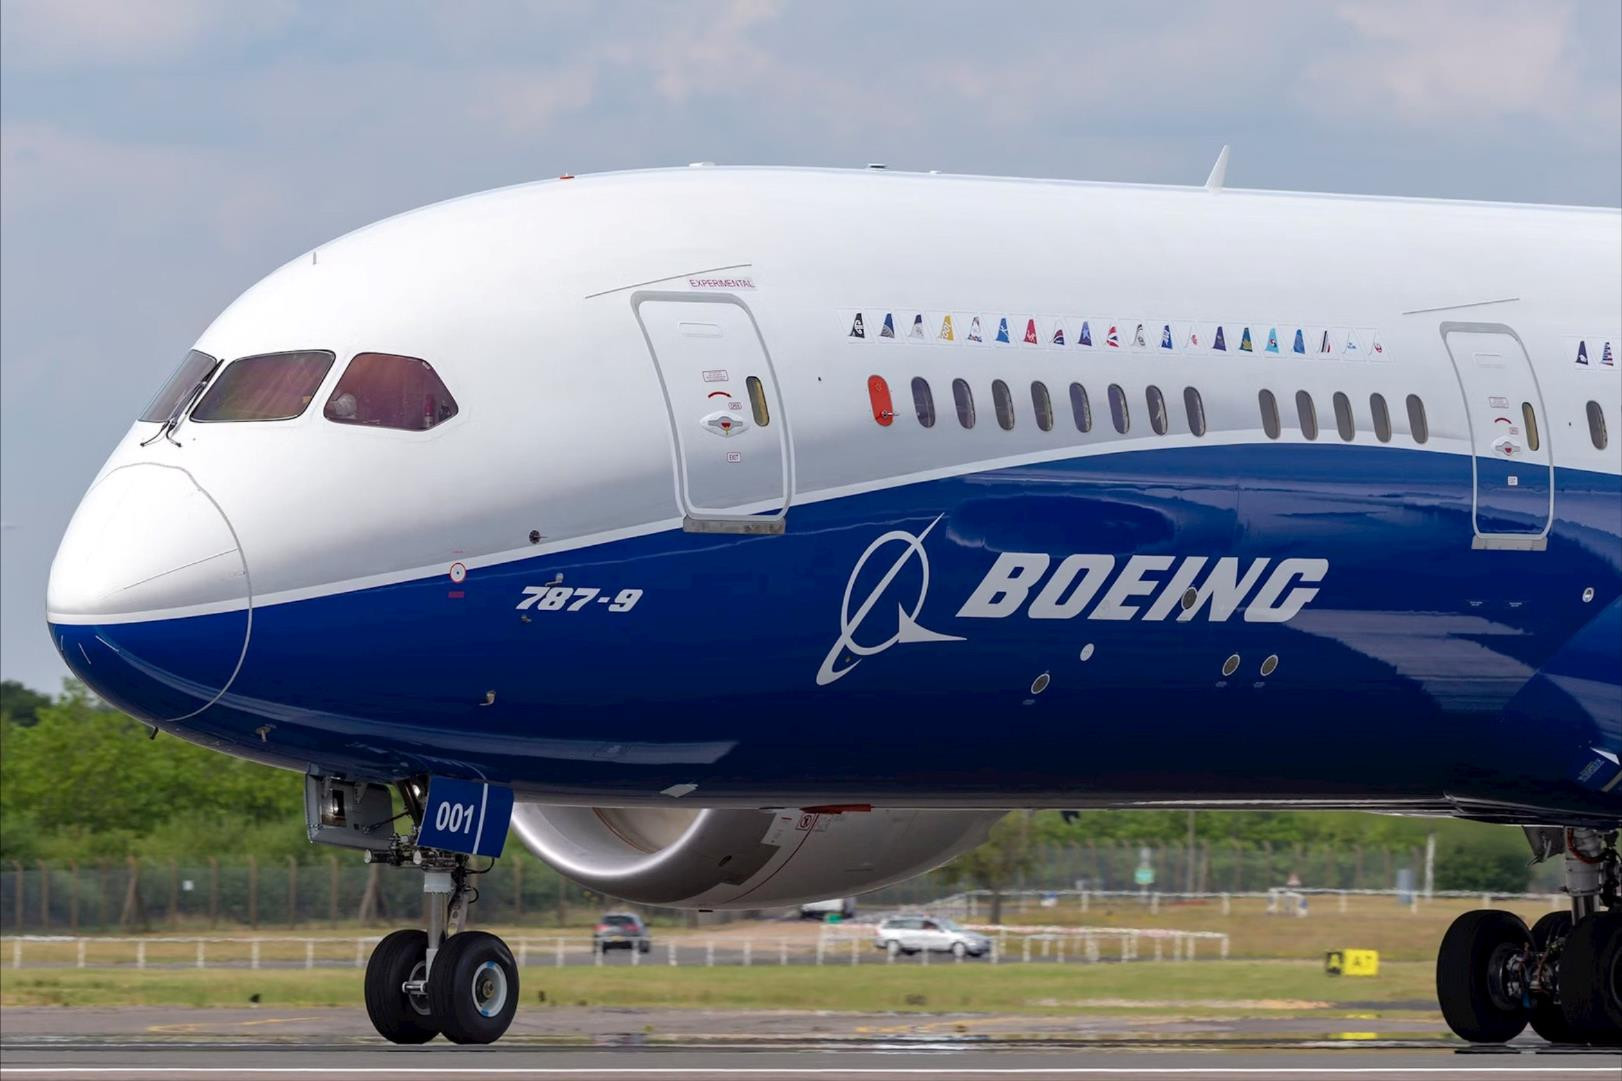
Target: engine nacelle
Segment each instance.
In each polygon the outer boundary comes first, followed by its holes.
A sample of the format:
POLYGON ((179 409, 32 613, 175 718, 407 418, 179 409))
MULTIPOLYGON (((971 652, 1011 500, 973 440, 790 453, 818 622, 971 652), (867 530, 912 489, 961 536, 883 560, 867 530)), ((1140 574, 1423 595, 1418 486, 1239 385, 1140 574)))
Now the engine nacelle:
POLYGON ((636 903, 707 909, 765 908, 858 894, 918 875, 983 842, 991 826, 1007 812, 999 810, 898 810, 843 811, 578 807, 519 803, 513 810, 512 826, 530 851, 567 877, 591 889, 636 903))

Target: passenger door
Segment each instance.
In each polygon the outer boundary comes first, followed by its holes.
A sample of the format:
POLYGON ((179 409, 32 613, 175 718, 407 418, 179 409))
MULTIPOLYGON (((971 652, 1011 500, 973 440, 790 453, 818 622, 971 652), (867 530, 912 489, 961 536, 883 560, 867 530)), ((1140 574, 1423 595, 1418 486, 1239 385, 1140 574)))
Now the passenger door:
POLYGON ((1550 527, 1554 496, 1551 440, 1554 431, 1548 422, 1535 373, 1520 338, 1507 325, 1446 322, 1440 327, 1463 393, 1470 432, 1473 466, 1473 547, 1543 550, 1550 527))
POLYGON ((703 532, 782 533, 791 485, 791 462, 786 421, 777 382, 763 339, 749 309, 736 296, 638 292, 631 300, 647 341, 667 401, 675 448, 678 484, 688 530, 703 532))

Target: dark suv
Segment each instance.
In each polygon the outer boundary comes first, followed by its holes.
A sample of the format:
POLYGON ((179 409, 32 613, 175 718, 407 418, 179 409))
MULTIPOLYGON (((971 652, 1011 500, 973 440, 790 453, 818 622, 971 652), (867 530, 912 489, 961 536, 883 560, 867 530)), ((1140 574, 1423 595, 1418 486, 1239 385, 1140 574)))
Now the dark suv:
POLYGON ((594 930, 594 948, 600 952, 620 945, 646 954, 651 949, 651 940, 646 925, 635 913, 612 912, 603 915, 594 930))

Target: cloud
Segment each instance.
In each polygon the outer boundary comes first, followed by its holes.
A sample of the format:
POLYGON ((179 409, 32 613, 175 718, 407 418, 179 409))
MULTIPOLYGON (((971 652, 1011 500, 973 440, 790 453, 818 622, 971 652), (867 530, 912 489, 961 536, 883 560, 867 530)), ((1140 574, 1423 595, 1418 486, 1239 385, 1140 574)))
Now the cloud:
POLYGON ((1614 140, 1622 114, 1614 82, 1615 40, 1607 45, 1612 79, 1596 78, 1569 3, 1502 2, 1489 4, 1399 3, 1387 1, 1340 5, 1334 12, 1341 28, 1326 48, 1318 49, 1298 85, 1298 99, 1311 111, 1343 120, 1360 117, 1391 121, 1409 128, 1452 132, 1493 128, 1513 118, 1534 118, 1586 142, 1614 140))
POLYGON ((146 65, 166 63, 186 56, 207 43, 214 47, 231 46, 280 28, 296 11, 290 0, 255 0, 239 3, 199 0, 7 0, 2 32, 7 62, 32 69, 100 67, 111 65, 146 65))

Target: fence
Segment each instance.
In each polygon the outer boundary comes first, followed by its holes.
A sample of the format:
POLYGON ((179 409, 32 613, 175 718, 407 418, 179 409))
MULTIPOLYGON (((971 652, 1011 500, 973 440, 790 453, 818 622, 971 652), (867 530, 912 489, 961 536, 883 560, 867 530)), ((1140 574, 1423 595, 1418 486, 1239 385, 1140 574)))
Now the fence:
MULTIPOLYGON (((380 926, 414 922, 421 917, 421 878, 408 872, 363 864, 352 854, 323 853, 314 862, 247 860, 237 863, 184 864, 130 860, 96 864, 10 864, 0 868, 0 929, 20 933, 247 928, 307 928, 353 921, 380 926)), ((1423 867, 1421 850, 1323 846, 1209 843, 1148 848, 1123 842, 1042 846, 1031 869, 1010 884, 1009 897, 1083 888, 1093 897, 1141 895, 1135 876, 1147 865, 1161 898, 1254 895, 1296 878, 1308 894, 1315 890, 1391 891, 1400 871, 1423 867)), ((608 901, 569 883, 513 844, 490 872, 479 879, 478 921, 487 925, 546 921, 560 926, 593 918, 608 901)), ((925 876, 862 896, 864 912, 931 904, 944 892, 937 878, 925 876)), ((1561 868, 1558 860, 1534 867, 1533 889, 1558 889, 1561 868)), ((644 911, 661 922, 699 918, 644 911)), ((727 917, 718 913, 704 922, 723 922, 727 917)))
MULTIPOLYGON (((9 968, 250 969, 363 968, 379 936, 45 936, 19 935, 0 938, 0 952, 9 968)), ((872 933, 830 925, 831 932, 811 938, 704 938, 695 934, 650 941, 646 951, 634 948, 613 954, 598 949, 588 936, 514 937, 507 941, 521 967, 542 966, 772 966, 964 963, 962 955, 932 959, 929 950, 910 956, 875 949, 872 933)), ((981 963, 1084 963, 1226 959, 1230 951, 1226 933, 1104 927, 1031 928, 1020 931, 985 927, 992 936, 990 949, 981 963)))
MULTIPOLYGON (((1134 890, 1030 890, 1001 892, 1002 911, 1023 914, 1034 908, 1073 907, 1087 913, 1094 905, 1112 907, 1124 904, 1141 906, 1151 914, 1158 914, 1164 907, 1186 905, 1215 906, 1222 916, 1232 915, 1237 901, 1271 914, 1306 915, 1313 904, 1332 906, 1339 913, 1347 913, 1349 898, 1389 898, 1395 905, 1416 911, 1429 901, 1468 899, 1486 908, 1503 901, 1523 901, 1547 904, 1552 911, 1569 908, 1570 898, 1564 893, 1491 892, 1436 890, 1427 896, 1417 890, 1375 889, 1352 890, 1303 887, 1276 887, 1265 890, 1240 892, 1200 893, 1152 890, 1146 887, 1134 890)), ((974 890, 937 898, 915 907, 934 914, 971 920, 993 909, 993 893, 988 890, 974 890)))

